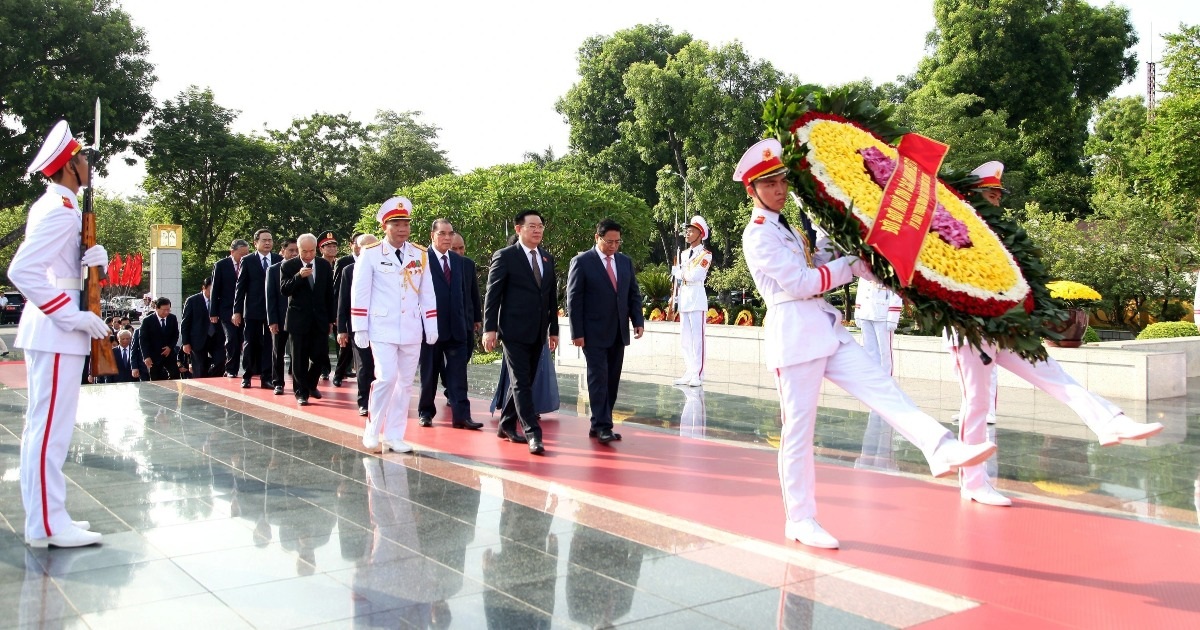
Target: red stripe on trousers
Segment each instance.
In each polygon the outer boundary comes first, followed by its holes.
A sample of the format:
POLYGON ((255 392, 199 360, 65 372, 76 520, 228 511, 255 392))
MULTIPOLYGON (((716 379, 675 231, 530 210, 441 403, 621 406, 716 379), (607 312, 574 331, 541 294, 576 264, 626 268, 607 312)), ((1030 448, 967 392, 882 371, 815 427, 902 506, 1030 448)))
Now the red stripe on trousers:
POLYGON ((46 482, 46 456, 49 436, 52 426, 55 402, 57 393, 60 354, 55 353, 52 381, 52 387, 47 421, 43 436, 43 442, 41 450, 40 469, 42 512, 44 527, 47 537, 53 536, 48 517, 46 482))

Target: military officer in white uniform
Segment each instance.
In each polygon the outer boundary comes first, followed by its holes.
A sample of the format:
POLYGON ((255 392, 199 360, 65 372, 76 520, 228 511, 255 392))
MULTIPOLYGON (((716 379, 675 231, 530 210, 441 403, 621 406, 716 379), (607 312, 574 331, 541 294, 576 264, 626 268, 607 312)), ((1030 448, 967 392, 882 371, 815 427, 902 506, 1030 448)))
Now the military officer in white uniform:
MULTIPOLYGON (((1102 446, 1114 445, 1123 440, 1143 439, 1163 431, 1161 423, 1138 423, 1129 418, 1113 403, 1088 391, 1066 373, 1052 357, 1043 362, 1031 363, 1013 352, 984 343, 981 351, 965 345, 953 345, 952 350, 960 375, 965 401, 965 414, 960 420, 960 439, 969 444, 985 441, 987 437, 987 414, 995 399, 991 384, 997 366, 1002 367, 1032 384, 1071 408, 1097 436, 1102 446), (986 365, 981 354, 986 354, 990 360, 986 365)), ((960 471, 960 492, 963 499, 996 506, 1010 506, 1011 500, 993 488, 983 465, 963 467, 960 471)), ((974 191, 990 204, 998 207, 1005 190, 1002 186, 1003 164, 994 160, 978 167, 973 173, 979 178, 974 191)))
POLYGON ((855 301, 855 321, 861 330, 863 347, 870 358, 880 364, 890 376, 893 372, 892 344, 903 306, 903 301, 900 296, 886 287, 866 278, 860 278, 855 301))
POLYGON ((73 433, 84 362, 90 351, 90 339, 105 339, 111 332, 101 317, 80 307, 81 278, 87 266, 107 266, 107 253, 99 244, 80 255, 82 218, 77 192, 90 183, 87 159, 65 121, 59 121, 51 131, 27 172, 40 172, 51 180, 44 195, 30 207, 25 237, 7 271, 11 281, 27 298, 14 345, 25 350, 29 402, 20 450, 20 478, 25 515, 24 536, 31 547, 74 547, 99 543, 102 535, 88 531, 90 523, 70 520, 65 507, 66 480, 62 470, 73 433))
POLYGON ((681 252, 671 271, 673 279, 678 283, 676 308, 679 313, 681 326, 681 341, 685 372, 680 378, 675 380, 675 385, 701 386, 703 382, 705 351, 704 347, 705 319, 708 303, 705 280, 712 263, 712 253, 704 247, 703 242, 709 235, 708 224, 702 216, 696 215, 691 220, 685 231, 685 238, 689 248, 681 252))
POLYGON ((841 313, 822 298, 822 293, 850 282, 854 275, 870 276, 868 266, 853 255, 826 261, 827 244, 819 242, 816 256, 804 236, 788 226, 780 213, 786 201, 788 186, 779 141, 767 138, 745 151, 732 177, 743 184, 755 207, 743 234, 743 252, 757 289, 768 305, 764 345, 766 366, 775 372, 781 399, 783 423, 779 453, 779 473, 785 501, 787 537, 813 547, 838 548, 838 541, 816 522, 813 434, 822 377, 829 379, 876 411, 925 454, 934 476, 946 476, 958 467, 983 461, 996 449, 993 443, 965 446, 935 420, 915 407, 880 366, 869 358, 841 324, 841 313))
POLYGON ((374 450, 384 442, 384 451, 411 452, 412 448, 403 441, 407 424, 411 389, 417 370, 422 342, 437 343, 437 304, 425 249, 410 242, 412 210, 410 201, 403 197, 393 197, 385 202, 376 213, 385 234, 383 240, 362 248, 354 272, 351 301, 351 326, 356 346, 364 349, 370 346, 375 363, 375 380, 372 385, 363 443, 366 448, 374 450))

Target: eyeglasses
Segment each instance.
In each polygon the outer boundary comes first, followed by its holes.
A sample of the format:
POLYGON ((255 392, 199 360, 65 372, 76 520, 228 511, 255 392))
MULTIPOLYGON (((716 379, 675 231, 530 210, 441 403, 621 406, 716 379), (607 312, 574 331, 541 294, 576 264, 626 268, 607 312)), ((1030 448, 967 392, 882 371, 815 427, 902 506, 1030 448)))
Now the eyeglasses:
POLYGON ((604 243, 610 246, 618 246, 622 244, 624 240, 620 239, 615 240, 601 239, 604 243))
POLYGON ((522 228, 533 230, 544 230, 546 226, 544 223, 532 224, 534 223, 525 223, 519 224, 522 228))

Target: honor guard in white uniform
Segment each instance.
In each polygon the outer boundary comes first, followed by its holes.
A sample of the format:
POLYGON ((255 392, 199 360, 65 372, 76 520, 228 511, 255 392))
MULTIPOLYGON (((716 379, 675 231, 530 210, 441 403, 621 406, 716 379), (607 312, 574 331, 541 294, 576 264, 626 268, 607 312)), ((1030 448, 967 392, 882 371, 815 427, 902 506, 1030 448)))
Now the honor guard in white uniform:
MULTIPOLYGON (((825 292, 850 282, 854 275, 869 276, 869 267, 854 255, 826 261, 823 255, 815 255, 805 236, 791 228, 780 213, 787 199, 787 171, 780 158, 782 151, 778 140, 766 139, 751 147, 740 159, 732 178, 743 184, 755 207, 743 234, 743 252, 757 289, 769 306, 765 324, 765 365, 775 372, 783 418, 778 468, 785 502, 787 537, 813 547, 838 548, 838 541, 818 524, 816 517, 813 435, 822 378, 827 378, 869 406, 925 454, 934 476, 946 476, 958 467, 983 461, 996 449, 994 444, 963 445, 930 416, 918 410, 883 369, 869 358, 841 324, 841 313, 821 297, 825 292)), ((824 243, 817 243, 819 252, 829 251, 824 243)))
POLYGON ((88 531, 90 523, 70 520, 65 507, 66 480, 62 470, 74 428, 84 362, 90 351, 90 339, 105 339, 111 331, 99 316, 81 308, 80 293, 85 267, 107 265, 107 253, 99 244, 81 254, 82 215, 76 192, 90 183, 87 160, 65 121, 59 121, 51 131, 27 172, 39 172, 51 179, 45 194, 30 207, 25 238, 8 268, 9 279, 28 301, 20 320, 15 346, 25 350, 29 402, 20 450, 20 480, 26 517, 24 526, 25 542, 34 547, 74 547, 98 543, 102 535, 88 531))
POLYGON ((433 344, 438 340, 436 300, 425 249, 407 241, 411 231, 412 207, 407 197, 394 197, 384 202, 376 214, 385 234, 383 239, 361 249, 353 277, 351 303, 351 323, 355 344, 360 348, 371 348, 375 364, 375 380, 371 387, 363 445, 372 451, 383 443, 384 451, 411 452, 412 448, 403 441, 407 425, 411 388, 417 371, 422 341, 433 344))
MULTIPOLYGON (((999 349, 989 343, 984 343, 981 351, 965 345, 953 345, 952 350, 960 375, 966 410, 960 421, 960 439, 969 444, 986 440, 987 427, 986 416, 995 399, 990 387, 997 366, 1005 368, 1071 408, 1097 436, 1102 446, 1114 445, 1123 440, 1143 439, 1163 431, 1161 423, 1138 423, 1129 418, 1113 403, 1088 391, 1066 373, 1054 359, 1033 363, 1008 350, 999 349), (990 359, 985 363, 983 354, 990 359)), ((960 493, 963 499, 988 505, 1010 506, 1011 500, 994 489, 983 465, 963 467, 960 471, 960 493)), ((999 207, 1003 193, 1007 192, 1002 186, 1003 164, 992 160, 971 172, 979 178, 974 191, 992 205, 999 207)))
POLYGON ((903 306, 902 298, 888 288, 866 278, 860 278, 855 301, 854 318, 862 332, 862 344, 870 358, 880 364, 890 376, 893 372, 892 344, 903 306))
POLYGON ((712 263, 712 253, 702 245, 709 235, 708 224, 702 216, 695 215, 686 228, 685 235, 689 248, 680 253, 671 271, 673 279, 678 283, 676 308, 679 314, 681 326, 681 341, 685 372, 680 378, 675 380, 675 384, 697 387, 703 384, 705 351, 704 343, 706 314, 708 306, 708 300, 705 288, 705 280, 712 263))

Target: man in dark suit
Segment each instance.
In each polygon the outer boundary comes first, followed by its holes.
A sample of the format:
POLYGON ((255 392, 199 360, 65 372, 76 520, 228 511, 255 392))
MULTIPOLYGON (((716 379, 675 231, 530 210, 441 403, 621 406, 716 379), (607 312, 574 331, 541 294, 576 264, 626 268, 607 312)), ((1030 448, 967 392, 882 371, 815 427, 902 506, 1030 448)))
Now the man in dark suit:
POLYGON ((241 388, 250 388, 253 375, 259 375, 260 386, 265 389, 271 388, 271 335, 268 327, 266 303, 266 282, 270 265, 281 262, 282 257, 272 252, 273 236, 269 230, 259 229, 254 234, 254 253, 244 257, 241 262, 242 271, 236 283, 232 322, 243 329, 244 341, 242 349, 243 369, 241 388))
MULTIPOLYGON (((371 383, 375 380, 374 358, 370 346, 361 349, 353 343, 353 335, 351 315, 351 306, 353 287, 354 269, 357 263, 353 261, 341 268, 341 276, 335 269, 335 275, 341 284, 336 293, 337 307, 337 341, 342 350, 350 346, 358 364, 357 381, 358 416, 368 416, 371 383)), ((356 253, 362 248, 377 242, 379 238, 369 234, 359 234, 354 245, 356 253)))
MULTIPOLYGON (((341 304, 342 275, 348 266, 354 264, 361 248, 357 241, 362 234, 356 231, 352 236, 350 242, 351 253, 337 259, 333 267, 334 298, 336 303, 341 304)), ((339 344, 339 348, 335 364, 333 369, 332 382, 335 387, 339 387, 345 378, 354 376, 352 368, 354 360, 353 345, 352 341, 344 345, 339 344)))
POLYGON ((540 213, 535 210, 525 210, 515 217, 515 230, 519 238, 517 243, 495 252, 490 261, 485 304, 483 348, 490 353, 503 340, 505 366, 510 376, 510 396, 500 419, 499 437, 515 442, 527 442, 530 452, 536 454, 544 453, 541 430, 533 402, 532 385, 540 357, 542 345, 548 342, 552 352, 558 345, 557 298, 554 258, 540 248, 545 226, 540 213), (517 435, 516 426, 519 419, 525 436, 517 435))
POLYGON ((144 381, 149 380, 148 376, 148 372, 145 368, 142 351, 141 340, 142 332, 140 327, 131 330, 132 335, 131 346, 132 350, 131 367, 131 376, 136 381, 144 381))
POLYGON ((224 352, 225 356, 224 373, 226 377, 234 377, 238 375, 243 337, 241 328, 232 322, 237 278, 241 270, 241 260, 249 252, 249 244, 243 239, 236 239, 231 243, 229 256, 218 261, 213 268, 210 310, 210 321, 221 326, 224 337, 224 352))
POLYGON ((322 258, 317 257, 317 237, 307 233, 298 237, 299 257, 280 264, 280 292, 288 298, 284 327, 292 340, 292 359, 293 387, 299 406, 307 406, 310 398, 320 399, 322 394, 316 389, 320 376, 329 369, 329 362, 327 341, 333 322, 334 308, 332 284, 332 266, 322 258))
POLYGON ((567 306, 573 344, 583 349, 587 366, 587 380, 591 413, 591 428, 588 434, 606 444, 622 437, 613 431, 612 411, 616 400, 623 363, 624 347, 629 344, 629 323, 633 324, 635 338, 640 338, 645 330, 641 307, 642 299, 631 260, 618 252, 621 244, 621 225, 606 218, 597 225, 594 248, 579 254, 570 261, 567 285, 567 306))
POLYGON ((219 375, 223 367, 223 341, 220 328, 211 322, 209 315, 211 288, 211 278, 205 278, 202 283, 202 291, 187 298, 184 305, 181 333, 182 349, 184 353, 190 356, 190 364, 193 378, 200 378, 219 375))
MULTIPOLYGON (((284 395, 285 370, 284 362, 289 335, 283 326, 286 318, 287 300, 280 291, 280 269, 282 262, 269 266, 265 294, 268 327, 272 338, 271 361, 271 377, 275 395, 284 395)), ((290 260, 298 256, 297 239, 289 238, 284 240, 281 250, 282 261, 290 260)))
POLYGON ((117 331, 117 344, 112 350, 116 364, 118 368, 118 373, 114 375, 103 377, 105 383, 117 383, 134 382, 139 380, 133 376, 134 368, 133 362, 134 356, 132 341, 133 333, 126 330, 117 331))
POLYGON ((464 278, 469 280, 469 289, 471 296, 471 303, 469 315, 471 319, 468 323, 472 328, 472 340, 469 344, 468 361, 474 350, 474 335, 478 334, 482 326, 482 301, 478 283, 477 269, 475 261, 466 255, 466 247, 464 237, 456 231, 451 242, 451 250, 463 258, 464 266, 464 278))
POLYGON ((438 339, 435 344, 422 343, 420 360, 421 390, 417 408, 421 427, 430 427, 437 410, 434 403, 439 373, 445 381, 447 401, 451 408, 453 428, 480 429, 483 425, 471 419, 469 401, 467 397, 467 364, 469 348, 473 343, 473 325, 468 323, 472 318, 468 310, 470 306, 470 284, 474 283, 473 276, 468 279, 462 257, 449 250, 454 232, 451 222, 439 217, 432 224, 428 254, 437 306, 438 339))
POLYGON ((141 323, 141 334, 140 338, 143 362, 146 367, 150 380, 179 379, 175 355, 176 347, 180 337, 179 321, 171 311, 171 302, 169 298, 161 297, 154 301, 155 310, 144 317, 141 323))

